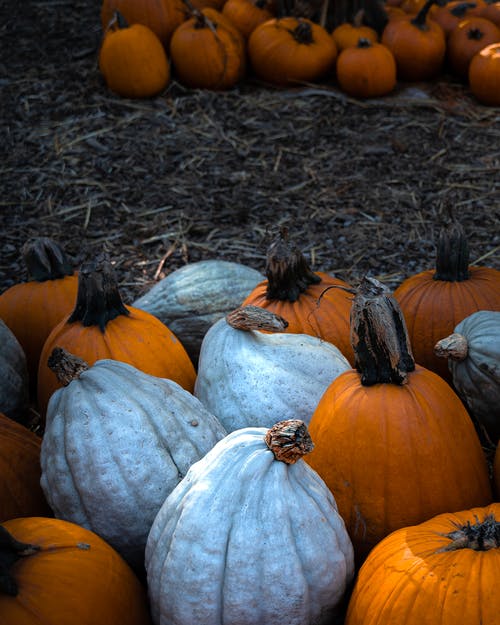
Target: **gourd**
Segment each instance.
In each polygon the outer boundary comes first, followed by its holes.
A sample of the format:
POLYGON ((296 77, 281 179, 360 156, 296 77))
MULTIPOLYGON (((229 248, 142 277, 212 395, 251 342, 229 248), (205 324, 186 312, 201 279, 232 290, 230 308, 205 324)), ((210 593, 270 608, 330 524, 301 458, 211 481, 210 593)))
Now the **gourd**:
POLYGON ((258 271, 241 263, 215 259, 209 259, 187 264, 169 274, 151 287, 148 291, 133 302, 133 306, 154 315, 170 328, 183 344, 193 363, 197 363, 202 340, 210 326, 239 305, 248 294, 265 277, 258 271))
POLYGON ((130 98, 147 98, 157 95, 166 87, 170 79, 170 67, 164 47, 159 38, 149 27, 138 23, 129 25, 120 13, 115 12, 116 18, 110 22, 104 34, 99 53, 99 68, 109 89, 120 96, 130 98))
POLYGON ((421 522, 442 512, 489 504, 492 497, 486 458, 471 420, 460 399, 446 382, 436 374, 415 364, 401 310, 387 288, 375 279, 366 277, 360 284, 352 309, 352 340, 356 356, 356 370, 340 374, 327 389, 314 412, 309 427, 316 447, 306 460, 322 477, 333 493, 353 543, 359 564, 378 541, 396 529, 421 522))
POLYGON ((52 330, 73 308, 78 288, 78 278, 70 259, 60 244, 48 237, 38 237, 27 240, 20 251, 28 274, 28 281, 13 285, 0 295, 0 317, 15 335, 25 353, 32 395, 36 397, 36 384, 40 354, 47 338, 52 330))
POLYGON ((55 349, 49 362, 65 386, 54 393, 49 403, 46 426, 41 449, 42 487, 56 516, 93 530, 111 545, 135 568, 142 566, 147 535, 155 516, 166 497, 186 473, 190 465, 205 455, 226 433, 216 418, 205 409, 199 401, 173 381, 148 375, 125 363, 109 359, 99 360, 91 367, 63 350, 55 349))
POLYGON ((79 273, 79 287, 74 310, 55 327, 45 342, 40 359, 38 378, 38 407, 43 419, 50 396, 61 385, 47 363, 49 357, 55 347, 61 347, 92 365, 96 360, 109 358, 126 362, 151 375, 172 379, 188 391, 192 392, 196 375, 192 362, 182 344, 171 330, 151 314, 123 303, 109 258, 104 254, 84 262, 79 273))
POLYGON ((282 228, 268 248, 265 272, 267 279, 258 284, 244 300, 242 305, 255 305, 272 311, 286 319, 288 323, 286 332, 312 335, 335 344, 352 365, 354 357, 349 338, 349 318, 351 306, 351 287, 344 281, 324 272, 313 272, 303 254, 289 239, 287 228, 282 228))
POLYGON ((27 414, 29 402, 29 396, 28 373, 25 354, 20 344, 13 333, 5 323, 0 319, 0 368, 0 412, 15 420, 22 422, 27 422, 27 414))
POLYGON ((462 320, 455 328, 453 333, 437 342, 435 349, 436 355, 447 359, 452 378, 453 385, 480 427, 484 428, 492 443, 496 444, 500 436, 500 311, 478 311, 462 320))
POLYGON ((244 428, 229 434, 201 460, 194 464, 160 509, 149 534, 146 550, 147 579, 153 619, 156 625, 191 625, 195 623, 253 625, 282 622, 292 625, 326 624, 330 622, 353 577, 354 568, 352 546, 332 495, 321 479, 301 458, 311 450, 312 443, 304 422, 286 419, 270 428, 244 428))
POLYGON ((0 610, 3 625, 70 625, 147 625, 151 624, 146 593, 138 579, 120 556, 103 540, 94 533, 77 525, 59 519, 35 517, 28 517, 9 520, 0 525, 0 566, 3 574, 0 578, 0 610))
POLYGON ((434 354, 434 345, 441 339, 452 333, 455 327, 462 319, 479 310, 500 310, 500 271, 493 268, 469 265, 469 252, 467 240, 462 226, 458 223, 453 222, 441 229, 438 240, 435 267, 407 277, 394 291, 394 296, 403 311, 409 334, 415 360, 419 364, 437 373, 451 384, 451 375, 446 361, 434 354))
POLYGON ((53 516, 40 486, 41 471, 40 464, 40 456, 41 438, 25 427, 0 413, 0 522, 18 517, 41 516, 53 516))
POLYGON ((320 398, 332 380, 343 371, 350 369, 349 362, 334 345, 310 335, 283 333, 287 321, 268 310, 252 306, 244 306, 233 311, 214 324, 207 333, 203 341, 194 393, 211 413, 216 415, 228 432, 248 426, 270 427, 284 415, 308 423, 320 398))
POLYGON ((474 55, 470 63, 468 77, 470 89, 474 96, 480 103, 491 106, 500 106, 500 90, 497 88, 500 83, 500 43, 493 43, 483 49, 474 55))
POLYGON ((500 564, 500 503, 494 503, 489 506, 444 513, 418 525, 397 530, 378 544, 368 556, 360 570, 348 607, 345 625, 456 625, 497 625, 500 612, 500 594, 498 590, 498 572, 500 564))
POLYGON ((500 43, 500 28, 487 19, 479 16, 471 16, 458 24, 450 33, 447 42, 447 56, 450 68, 455 75, 465 81, 468 79, 468 72, 470 63, 474 55, 490 44, 500 43))
POLYGON ((337 54, 337 49, 334 39, 321 25, 306 18, 287 16, 269 20, 256 27, 249 37, 247 46, 250 63, 256 76, 260 79, 273 84, 282 86, 295 84, 306 81, 315 81, 323 78, 333 70, 337 54))

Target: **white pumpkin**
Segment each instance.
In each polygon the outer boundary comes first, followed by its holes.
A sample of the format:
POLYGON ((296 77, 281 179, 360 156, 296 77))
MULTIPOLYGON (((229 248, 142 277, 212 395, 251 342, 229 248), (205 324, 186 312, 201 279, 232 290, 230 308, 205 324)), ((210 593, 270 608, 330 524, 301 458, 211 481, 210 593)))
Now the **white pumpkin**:
POLYGON ((76 523, 97 533, 108 542, 134 566, 142 565, 147 535, 157 512, 167 496, 187 472, 192 463, 203 457, 226 433, 219 422, 196 398, 173 381, 148 375, 126 363, 113 360, 100 360, 89 368, 80 360, 59 349, 57 366, 61 382, 67 371, 69 383, 52 395, 48 406, 46 426, 41 448, 42 485, 46 498, 57 517, 76 523))
POLYGON ((244 306, 232 312, 214 324, 207 333, 202 344, 194 393, 207 408, 211 412, 217 416, 228 432, 251 426, 269 427, 283 418, 301 419, 307 424, 326 389, 339 374, 351 368, 347 359, 333 344, 310 335, 285 333, 286 321, 268 310, 253 306, 244 306))
POLYGON ((277 424, 270 430, 263 428, 246 428, 233 432, 220 442, 201 460, 193 465, 186 476, 168 497, 157 515, 148 538, 145 559, 152 616, 156 625, 264 625, 276 623, 291 625, 317 625, 330 622, 354 574, 353 548, 332 494, 319 476, 299 457, 313 448, 304 422, 289 420, 277 424))
POLYGON ((210 259, 187 264, 171 273, 157 283, 147 292, 133 303, 134 307, 140 308, 154 315, 169 327, 183 344, 192 360, 196 365, 202 340, 209 327, 228 312, 240 305, 243 300, 264 277, 259 271, 242 264, 225 260, 210 259))
POLYGON ((29 398, 28 373, 25 353, 16 337, 1 318, 0 321, 0 412, 16 421, 25 422, 29 398))

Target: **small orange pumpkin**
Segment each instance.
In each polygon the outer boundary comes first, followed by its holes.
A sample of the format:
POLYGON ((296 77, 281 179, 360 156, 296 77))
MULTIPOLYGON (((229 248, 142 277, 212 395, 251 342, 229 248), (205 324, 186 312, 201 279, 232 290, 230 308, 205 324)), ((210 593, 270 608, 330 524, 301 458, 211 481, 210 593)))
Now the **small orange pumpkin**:
POLYGON ((500 1, 494 0, 485 0, 485 3, 480 14, 481 17, 488 19, 500 28, 500 1))
POLYGON ((473 16, 477 16, 481 15, 485 5, 479 0, 470 1, 458 0, 452 0, 441 6, 433 6, 429 14, 430 19, 438 23, 442 28, 447 38, 454 28, 463 20, 473 16))
POLYGON ((487 46, 494 43, 500 43, 500 28, 484 17, 472 16, 462 21, 450 32, 447 42, 447 55, 450 67, 453 73, 463 80, 467 80, 470 62, 475 54, 487 46))
POLYGON ((375 29, 369 26, 364 25, 362 21, 364 13, 363 9, 356 13, 352 22, 345 22, 336 26, 332 32, 332 36, 336 44, 339 53, 347 47, 356 47, 360 39, 365 39, 374 43, 378 41, 378 35, 375 29))
POLYGON ((306 18, 285 17, 272 19, 257 26, 250 36, 248 43, 248 52, 251 65, 257 77, 269 83, 282 86, 318 80, 333 70, 337 54, 337 48, 333 38, 322 26, 306 18))
POLYGON ((274 5, 272 0, 227 0, 224 5, 221 13, 230 20, 242 34, 247 39, 256 27, 266 21, 272 19, 275 15, 274 5))
POLYGON ((478 101, 484 104, 492 106, 500 106, 500 42, 487 46, 474 55, 470 63, 468 77, 471 91, 478 101))

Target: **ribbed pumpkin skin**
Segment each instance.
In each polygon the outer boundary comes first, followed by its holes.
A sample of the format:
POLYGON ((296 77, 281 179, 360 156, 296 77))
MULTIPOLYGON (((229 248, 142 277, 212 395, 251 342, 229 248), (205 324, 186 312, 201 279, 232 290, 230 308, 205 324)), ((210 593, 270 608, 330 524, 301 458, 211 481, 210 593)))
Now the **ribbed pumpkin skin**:
POLYGON ((25 354, 19 342, 13 333, 0 317, 0 411, 11 418, 23 422, 25 419, 29 400, 28 373, 25 354))
POLYGON ((104 538, 134 566, 142 564, 147 535, 155 516, 166 497, 186 473, 191 465, 205 455, 226 433, 220 423, 192 395, 170 380, 155 378, 119 361, 100 360, 65 387, 55 392, 49 404, 41 457, 42 475, 41 484, 51 506, 57 516, 91 529, 104 538))
POLYGON ((31 281, 14 285, 0 295, 0 317, 14 334, 25 352, 30 380, 34 381, 37 377, 39 360, 43 346, 51 331, 74 308, 78 287, 78 278, 75 274, 67 277, 42 282, 31 281))
POLYGON ((170 329, 149 313, 130 306, 125 306, 131 315, 120 315, 108 322, 103 333, 97 325, 84 327, 80 322, 68 323, 66 318, 57 325, 47 339, 41 354, 38 378, 38 405, 40 412, 44 415, 50 397, 55 390, 61 386, 55 375, 48 367, 47 360, 55 347, 61 347, 84 360, 90 365, 101 359, 113 359, 128 363, 150 375, 171 379, 192 393, 196 375, 193 365, 182 344, 170 329))
POLYGON ((190 263, 174 271, 155 284, 143 295, 133 302, 133 306, 151 313, 163 322, 179 338, 193 362, 197 362, 202 341, 210 326, 239 305, 248 294, 264 277, 260 272, 243 264, 221 260, 212 259, 190 263))
POLYGON ((375 544, 394 530, 420 522, 442 512, 489 504, 492 498, 485 456, 471 420, 459 398, 440 377, 418 365, 415 371, 408 374, 408 382, 401 386, 388 383, 362 387, 358 372, 350 371, 339 375, 323 396, 308 426, 316 447, 305 459, 322 477, 333 493, 350 535, 357 555, 362 559, 375 544))
POLYGON ((266 293, 268 284, 266 280, 257 285, 253 291, 244 300, 242 305, 255 305, 269 310, 285 318, 289 324, 286 331, 292 333, 307 334, 321 338, 334 344, 344 354, 352 365, 354 361, 354 355, 350 340, 350 325, 351 295, 338 288, 331 289, 323 294, 326 288, 330 286, 350 287, 347 283, 322 272, 314 272, 321 278, 321 282, 308 286, 295 302, 276 300, 267 300, 266 293))
POLYGON ((471 549, 460 549, 438 553, 440 549, 449 545, 451 541, 443 535, 457 530, 455 525, 473 524, 491 513, 500 520, 500 503, 494 503, 487 507, 442 514, 419 525, 398 530, 387 537, 374 548, 361 568, 349 604, 345 625, 436 625, 497 625, 500 612, 500 594, 498 588, 500 561, 500 548, 487 551, 475 551, 471 549))
POLYGON ((145 591, 136 577, 120 556, 106 543, 95 534, 74 524, 56 519, 29 517, 7 521, 2 525, 19 541, 41 546, 42 550, 32 555, 20 558, 10 569, 20 588, 17 598, 0 594, 0 611, 3 625, 147 625, 151 623, 145 591))
POLYGON ((324 392, 334 378, 350 367, 349 363, 337 348, 329 343, 308 335, 284 333, 270 334, 253 331, 242 331, 233 328, 222 318, 210 328, 203 342, 194 393, 210 411, 218 417, 228 432, 248 426, 272 427, 280 419, 299 419, 308 424, 316 406, 324 392))
POLYGON ((40 486, 41 469, 40 464, 40 455, 41 439, 29 430, 0 413, 0 522, 18 517, 35 516, 51 516, 52 514, 40 486))
POLYGON ((404 314, 415 360, 419 364, 437 373, 451 383, 451 377, 446 360, 435 355, 433 350, 436 343, 453 332, 456 325, 466 317, 479 310, 500 310, 500 271, 486 267, 469 267, 470 276, 468 280, 452 282, 441 280, 433 280, 434 270, 426 270, 408 278, 393 292, 404 314))
POLYGON ((341 599, 353 575, 352 547, 331 494, 317 474, 301 460, 290 466, 276 460, 264 441, 267 428, 247 428, 233 432, 220 442, 200 461, 192 466, 188 474, 166 500, 155 520, 149 536, 146 551, 149 595, 154 622, 158 625, 192 625, 196 623, 207 625, 257 625, 282 622, 288 625, 310 625, 330 622, 327 614, 341 599))

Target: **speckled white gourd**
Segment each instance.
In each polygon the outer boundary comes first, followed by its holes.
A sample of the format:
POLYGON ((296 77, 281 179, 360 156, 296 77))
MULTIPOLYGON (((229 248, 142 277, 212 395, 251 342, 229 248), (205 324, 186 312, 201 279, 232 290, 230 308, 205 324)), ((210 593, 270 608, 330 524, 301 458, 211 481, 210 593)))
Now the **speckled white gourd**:
POLYGON ((196 398, 173 381, 148 375, 125 363, 106 359, 97 362, 68 385, 56 391, 50 399, 41 452, 42 479, 41 484, 50 505, 57 517, 76 523, 97 533, 121 553, 131 565, 141 565, 147 536, 155 516, 166 497, 185 475, 192 463, 203 457, 226 433, 216 417, 209 413, 196 398))
POLYGON ((155 625, 269 625, 278 623, 289 625, 317 625, 329 622, 353 575, 354 569, 352 545, 331 493, 317 473, 301 459, 291 466, 277 460, 264 441, 267 428, 247 428, 233 432, 220 442, 201 460, 193 465, 186 476, 165 501, 154 522, 147 542, 145 558, 152 615, 155 625))
POLYGON ((309 335, 286 333, 263 333, 256 330, 246 331, 236 329, 230 326, 225 319, 221 319, 209 329, 202 344, 194 393, 211 413, 217 416, 228 432, 251 426, 270 427, 282 419, 302 419, 307 425, 321 397, 328 387, 339 374, 352 368, 340 350, 330 343, 309 335))
POLYGON ((255 269, 239 263, 214 259, 210 259, 187 264, 171 273, 157 283, 146 293, 132 304, 154 315, 169 327, 179 339, 194 362, 197 361, 202 339, 211 325, 231 310, 240 305, 257 284, 266 278, 255 269))
POLYGON ((26 357, 23 349, 16 337, 7 325, 0 318, 0 412, 15 420, 23 420, 23 413, 26 409, 28 405, 28 375, 26 357))

